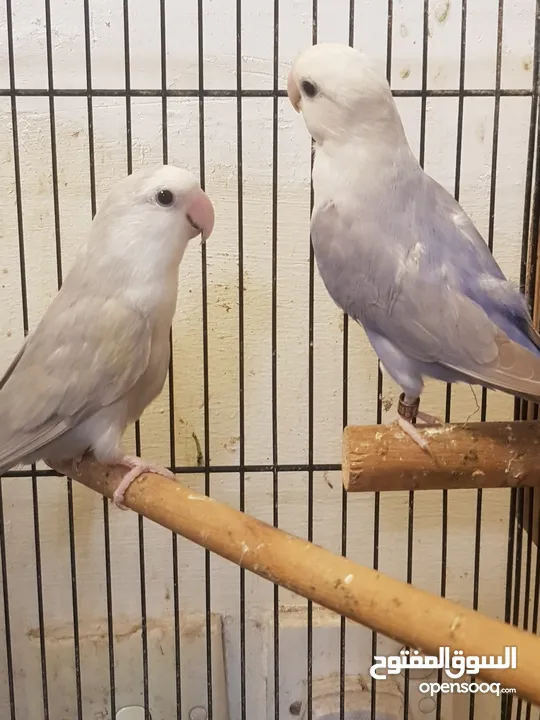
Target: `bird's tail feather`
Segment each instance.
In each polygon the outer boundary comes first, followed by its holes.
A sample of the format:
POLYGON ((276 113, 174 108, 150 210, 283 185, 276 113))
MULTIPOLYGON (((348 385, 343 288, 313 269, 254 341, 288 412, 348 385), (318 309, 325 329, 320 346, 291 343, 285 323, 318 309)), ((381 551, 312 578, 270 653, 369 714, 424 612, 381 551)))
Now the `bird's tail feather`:
POLYGON ((31 434, 19 433, 15 433, 10 437, 4 439, 0 435, 0 476, 17 465, 32 463, 43 457, 42 451, 49 445, 58 439, 70 429, 64 421, 47 424, 38 431, 31 434))
MULTIPOLYGON (((462 368, 451 366, 453 370, 461 373, 487 388, 497 390, 535 402, 540 402, 540 357, 516 342, 510 340, 504 332, 499 331, 495 339, 499 351, 497 359, 493 364, 476 368, 462 368)), ((537 337, 540 343, 540 336, 537 337)))

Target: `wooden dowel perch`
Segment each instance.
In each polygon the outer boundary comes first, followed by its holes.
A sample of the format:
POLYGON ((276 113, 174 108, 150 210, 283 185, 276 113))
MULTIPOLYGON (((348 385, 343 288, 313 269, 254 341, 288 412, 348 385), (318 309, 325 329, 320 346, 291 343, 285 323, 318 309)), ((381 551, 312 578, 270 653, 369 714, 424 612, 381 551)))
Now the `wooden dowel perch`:
POLYGON ((540 422, 519 421, 515 422, 493 422, 462 424, 452 424, 430 427, 415 426, 417 430, 429 443, 429 453, 423 450, 395 424, 370 426, 350 426, 344 429, 342 451, 343 485, 348 492, 358 492, 476 488, 504 488, 540 485, 540 422))
MULTIPOLYGON (((138 478, 127 491, 124 502, 126 506, 166 528, 259 575, 323 606, 420 651, 437 655, 440 647, 449 646, 451 651, 462 650, 465 655, 504 656, 505 646, 517 647, 517 670, 493 668, 480 671, 486 682, 499 682, 503 686, 516 689, 518 695, 525 700, 540 704, 540 638, 384 575, 275 528, 163 477, 154 474, 138 478)), ((89 460, 82 462, 77 472, 68 466, 56 466, 56 470, 111 498, 125 470, 121 468, 108 469, 89 460)))

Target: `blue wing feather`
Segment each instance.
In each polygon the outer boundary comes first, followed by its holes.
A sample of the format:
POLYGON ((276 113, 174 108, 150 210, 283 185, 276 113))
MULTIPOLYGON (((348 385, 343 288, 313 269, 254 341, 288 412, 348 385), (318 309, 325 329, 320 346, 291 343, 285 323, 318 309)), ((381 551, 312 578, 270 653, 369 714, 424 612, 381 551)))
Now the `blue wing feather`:
MULTIPOLYGON (((433 266, 443 264, 452 269, 452 284, 466 296, 482 307, 489 318, 513 340, 540 357, 540 336, 533 326, 525 298, 519 290, 507 280, 482 237, 455 199, 438 183, 426 174, 422 173, 423 191, 418 198, 419 207, 432 205, 434 221, 428 232, 428 247, 434 250, 426 255, 431 268, 426 268, 429 272, 433 266)), ((430 213, 419 212, 417 218, 420 227, 429 225, 430 213)))

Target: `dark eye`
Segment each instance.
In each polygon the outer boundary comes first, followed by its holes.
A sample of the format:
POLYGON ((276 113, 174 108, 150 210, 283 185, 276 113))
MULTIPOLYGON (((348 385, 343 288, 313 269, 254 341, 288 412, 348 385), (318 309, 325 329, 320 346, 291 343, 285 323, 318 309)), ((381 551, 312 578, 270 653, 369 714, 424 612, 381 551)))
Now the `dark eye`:
POLYGON ((301 84, 301 88, 304 94, 309 98, 314 98, 318 91, 316 85, 309 81, 305 80, 301 84))
POLYGON ((174 195, 170 190, 164 189, 158 192, 156 198, 158 204, 164 207, 170 207, 174 202, 174 195))

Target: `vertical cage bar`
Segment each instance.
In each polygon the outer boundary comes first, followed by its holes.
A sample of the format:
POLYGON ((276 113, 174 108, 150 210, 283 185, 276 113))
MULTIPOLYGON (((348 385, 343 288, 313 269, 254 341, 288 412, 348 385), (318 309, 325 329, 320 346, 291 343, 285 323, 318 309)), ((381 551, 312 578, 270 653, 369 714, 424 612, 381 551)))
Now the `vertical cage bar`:
MULTIPOLYGON (((239 478, 239 508, 241 512, 245 512, 245 361, 244 338, 244 221, 243 198, 243 116, 242 93, 242 0, 236 0, 236 66, 237 112, 236 116, 237 154, 238 242, 238 341, 239 363, 238 367, 239 379, 239 463, 240 467, 239 478)), ((241 720, 247 720, 246 687, 246 594, 245 569, 241 567, 239 571, 240 589, 240 670, 241 720)))
MULTIPOLYGON (((55 106, 54 93, 54 77, 52 39, 52 28, 50 0, 45 0, 45 22, 48 88, 49 94, 49 111, 51 154, 51 170, 53 190, 53 204, 55 235, 55 243, 57 270, 57 285, 59 290, 63 281, 59 198, 59 196, 55 106)), ((66 478, 67 501, 72 598, 72 608, 74 643, 74 656, 77 716, 78 720, 82 720, 82 698, 80 652, 78 603, 75 534, 73 492, 73 482, 70 478, 66 478)))
MULTIPOLYGON (((527 546, 524 595, 524 608, 523 629, 529 631, 529 619, 530 597, 532 578, 532 556, 533 534, 533 514, 532 514, 534 499, 534 488, 527 488, 527 501, 528 505, 527 518, 527 546)), ((517 707, 517 717, 522 718, 522 700, 518 698, 517 707)), ((527 707, 531 705, 527 702, 527 707)))
POLYGON ((113 719, 116 715, 116 697, 115 674, 114 632, 112 601, 111 551, 110 532, 108 499, 104 497, 103 504, 103 518, 105 559, 106 589, 107 621, 107 629, 108 651, 109 675, 110 713, 113 719))
MULTIPOLYGON (((178 539, 176 533, 171 533, 171 545, 173 584, 174 634, 175 680, 176 710, 177 720, 181 720, 182 714, 181 642, 180 610, 178 556, 178 539)), ((162 114, 161 124, 162 140, 162 164, 168 164, 169 160, 168 115, 167 66, 166 23, 166 0, 159 0, 160 28, 160 58, 162 114)), ((173 331, 171 327, 169 339, 170 353, 168 376, 169 410, 169 433, 170 465, 172 469, 176 467, 175 407, 174 402, 174 360, 173 331)))
POLYGON ((57 281, 58 289, 60 289, 63 278, 60 221, 57 150, 56 137, 56 123, 54 89, 54 75, 52 41, 52 24, 51 17, 50 0, 44 0, 45 16, 46 48, 48 88, 49 121, 50 129, 51 157, 51 176, 53 188, 53 206, 55 241, 57 272, 57 281))
MULTIPOLYGON (((21 280, 21 286, 23 325, 24 335, 28 336, 29 328, 26 271, 23 211, 18 130, 18 116, 15 92, 15 70, 14 47, 11 0, 6 0, 7 29, 8 41, 8 57, 11 97, 12 138, 13 146, 15 183, 17 206, 17 220, 19 247, 19 265, 21 280)), ((48 684, 46 650, 44 627, 44 611, 41 554, 38 489, 37 485, 36 466, 31 465, 32 500, 34 527, 34 541, 36 564, 36 583, 41 667, 43 715, 44 720, 49 720, 48 684)))
MULTIPOLYGON (((429 0, 424 0, 423 9, 422 52, 421 108, 420 125, 419 164, 423 169, 425 160, 426 128, 427 102, 427 85, 428 63, 429 35, 429 0)), ((406 575, 407 583, 411 584, 413 575, 414 520, 414 505, 415 495, 414 491, 409 491, 409 500, 408 530, 407 539, 407 568, 406 575)), ((404 720, 408 720, 409 714, 409 703, 410 683, 409 670, 406 669, 404 675, 404 720)))
MULTIPOLYGON (((538 630, 539 613, 540 609, 539 605, 540 601, 540 553, 538 549, 540 546, 540 524, 538 524, 536 533, 535 542, 537 548, 535 573, 534 596, 531 630, 532 634, 537 634, 538 630)), ((525 720, 531 720, 531 716, 533 708, 532 704, 528 701, 525 716, 525 720)), ((531 503, 531 518, 533 506, 531 503)))
MULTIPOLYGON (((532 308, 534 324, 538 327, 538 251, 540 216, 540 165, 538 161, 538 150, 540 146, 540 124, 538 120, 539 47, 540 33, 540 1, 536 5, 530 122, 522 244, 521 284, 528 297, 529 303, 532 308), (534 168, 535 153, 537 157, 535 173, 534 168)), ((539 542, 540 524, 535 516, 536 507, 535 498, 537 494, 534 488, 530 488, 524 500, 523 511, 518 514, 519 534, 523 531, 525 520, 527 516, 527 545, 523 629, 529 630, 529 600, 532 583, 532 543, 536 544, 537 557, 535 571, 534 594, 532 613, 532 632, 536 634, 538 627, 538 607, 540 592, 540 561, 539 542)), ((522 415, 538 420, 538 406, 536 402, 532 407, 527 408, 528 412, 523 409, 522 415)), ((522 718, 523 701, 518 700, 516 706, 516 717, 522 718)), ((533 706, 526 702, 525 719, 530 720, 533 706)), ((507 701, 505 710, 511 715, 512 702, 507 701)), ((521 557, 516 557, 516 565, 521 563, 521 557)), ((516 576, 516 590, 518 585, 516 576)))
MULTIPOLYGON (((488 232, 488 248, 493 254, 495 218, 497 171, 498 155, 498 140, 500 121, 500 98, 502 63, 502 43, 504 24, 504 0, 499 0, 498 9, 495 80, 495 90, 492 145, 490 196, 488 232)), ((473 596, 472 601, 473 609, 477 610, 479 597, 482 523, 482 514, 483 492, 480 488, 477 492, 474 559, 473 584, 473 596)), ((481 421, 485 423, 487 412, 487 390, 482 387, 481 398, 481 421)), ((469 719, 474 720, 475 714, 475 704, 476 696, 471 693, 469 705, 469 719)))
MULTIPOLYGON (((475 536, 474 561, 473 582, 473 609, 477 610, 478 606, 480 575, 480 552, 481 542, 482 520, 482 503, 483 497, 481 488, 477 492, 476 513, 475 536)), ((474 720, 475 714, 475 695, 471 693, 469 711, 469 720, 474 720)))
MULTIPOLYGON (((208 337, 208 292, 207 269, 207 252, 206 245, 204 242, 201 249, 203 344, 204 422, 205 468, 210 465, 209 391, 209 360, 208 337)), ((205 133, 204 129, 205 119, 204 86, 204 0, 197 0, 198 50, 199 141, 200 183, 204 191, 205 185, 205 133)), ((209 551, 205 549, 205 616, 206 650, 207 694, 207 715, 209 720, 213 720, 213 684, 212 661, 212 623, 211 600, 211 560, 209 551)), ((205 470, 205 495, 210 496, 210 473, 205 470)))
MULTIPOLYGON (((537 2, 537 8, 535 28, 533 75, 529 145, 524 216, 522 264, 522 284, 528 269, 530 276, 529 299, 532 306, 535 323, 538 327, 538 294, 537 289, 538 281, 538 248, 540 217, 540 164, 537 157, 536 177, 533 197, 533 172, 535 152, 537 156, 540 145, 540 124, 538 120, 539 47, 540 35, 540 2, 537 2), (529 235, 529 227, 531 216, 531 203, 532 213, 531 233, 529 235), (536 146, 534 139, 536 134, 536 146), (530 257, 530 263, 526 262, 530 257)), ((532 631, 535 635, 538 630, 538 623, 540 592, 540 523, 535 516, 537 491, 531 487, 527 499, 528 529, 527 556, 524 613, 524 629, 528 631, 529 619, 529 597, 532 580, 531 576, 532 556, 532 543, 536 544, 536 556, 532 617, 532 631)), ((530 720, 532 711, 532 703, 526 703, 525 719, 530 720)), ((538 419, 538 406, 536 403, 532 414, 534 419, 538 419)), ((518 718, 521 712, 521 701, 518 701, 518 718)))
MULTIPOLYGON (((150 720, 149 709, 149 683, 148 660, 148 639, 146 593, 145 558, 144 519, 139 514, 138 521, 139 560, 140 590, 141 624, 143 686, 143 703, 146 720, 150 720)), ((129 5, 129 0, 123 0, 124 62, 124 67, 126 98, 125 112, 126 126, 126 155, 127 175, 133 174, 132 115, 131 72, 129 5)), ((135 422, 135 437, 136 453, 139 457, 142 453, 140 422, 135 422)))
MULTIPOLYGON (((463 136, 464 98, 467 28, 467 0, 462 0, 461 7, 460 48, 458 105, 454 189, 454 197, 459 203, 461 178, 461 171, 463 136)), ((446 594, 448 546, 448 490, 442 490, 441 555, 441 576, 440 591, 443 598, 446 594)), ((445 419, 446 424, 450 422, 451 414, 452 386, 449 382, 446 386, 445 419)), ((441 720, 442 706, 442 695, 438 693, 436 703, 436 720, 441 720)), ((442 670, 438 670, 438 682, 442 683, 442 670)))
POLYGON ((40 527, 39 520, 39 504, 37 484, 37 479, 35 475, 35 466, 32 466, 32 489, 35 543, 36 567, 36 577, 38 601, 38 614, 42 679, 43 705, 44 720, 49 720, 48 685, 45 636, 44 619, 43 587, 42 580, 41 555, 40 527))
MULTIPOLYGON (((387 11, 386 56, 386 77, 387 81, 391 86, 392 74, 393 13, 393 0, 388 0, 387 11)), ((379 566, 380 518, 380 492, 374 492, 374 499, 373 553, 373 567, 376 571, 379 566)), ((381 363, 377 357, 377 385, 376 424, 382 424, 382 411, 383 379, 381 363)), ((370 720, 376 720, 377 694, 377 682, 375 678, 371 678, 371 691, 370 720)), ((376 631, 372 631, 372 640, 371 647, 372 657, 376 656, 378 652, 378 637, 376 631)), ((343 709, 342 716, 339 720, 344 720, 344 699, 342 703, 343 709)))
POLYGON ((77 711, 77 719, 82 720, 83 716, 81 671, 80 652, 80 643, 78 601, 76 561, 75 533, 73 496, 72 483, 72 479, 67 479, 68 518, 70 542, 70 556, 71 576, 72 598, 72 611, 74 634, 74 653, 77 711))
MULTIPOLYGON (((349 316, 344 312, 343 319, 342 377, 342 427, 345 428, 348 422, 348 375, 349 353, 349 316)), ((344 720, 345 706, 346 653, 346 618, 341 615, 340 620, 340 720, 344 720)), ((348 509, 348 498, 347 493, 342 486, 341 517, 341 555, 345 557, 347 553, 348 509)), ((354 45, 355 13, 355 0, 350 0, 349 5, 348 43, 352 48, 354 45)))
POLYGON ((540 0, 536 0, 535 31, 534 37, 530 119, 524 207, 520 277, 520 284, 522 292, 526 293, 530 304, 535 314, 535 320, 538 321, 535 305, 538 299, 536 290, 538 269, 538 235, 540 219, 539 205, 540 195, 539 177, 540 171, 537 160, 536 175, 534 167, 535 159, 540 148, 540 126, 538 126, 538 117, 540 49, 540 0))
MULTIPOLYGON (((441 531, 441 569, 440 592, 441 597, 446 597, 447 573, 448 539, 448 490, 442 491, 442 508, 441 531)), ((438 693, 436 701, 436 720, 441 720, 442 706, 442 695, 438 693)), ((442 670, 438 670, 438 676, 437 681, 440 685, 442 681, 442 670)))
POLYGON ((16 720, 16 709, 14 687, 13 663, 11 639, 11 621, 9 599, 6 548, 4 514, 3 491, 2 480, 0 477, 0 552, 1 566, 2 588, 4 612, 5 643, 6 651, 6 660, 8 675, 9 707, 10 707, 10 720, 16 720))
MULTIPOLYGON (((507 556, 506 591, 505 596, 505 622, 510 624, 511 620, 512 592, 513 566, 513 558, 515 537, 516 513, 516 507, 517 495, 515 489, 512 489, 510 496, 509 519, 509 538, 507 556)), ((507 716, 507 709, 508 705, 506 695, 501 698, 501 720, 506 720, 507 716)))
MULTIPOLYGON (((532 542, 536 543, 536 557, 531 632, 536 635, 538 631, 540 593, 540 524, 534 514, 536 509, 535 498, 535 489, 531 487, 528 502, 528 531, 527 574, 525 592, 524 629, 528 629, 528 607, 530 586, 531 585, 529 567, 532 559, 530 555, 532 542)), ((531 241, 531 246, 524 245, 529 251, 531 258, 530 268, 532 281, 531 290, 533 308, 537 288, 538 278, 537 257, 540 220, 540 164, 537 157, 536 175, 534 189, 531 233, 529 237, 529 212, 524 215, 524 240, 531 241)), ((530 140, 534 135, 534 123, 536 123, 536 146, 530 142, 528 168, 531 172, 530 188, 532 189, 532 179, 535 149, 537 154, 540 147, 540 123, 537 123, 537 118, 539 60, 538 55, 538 41, 540 37, 540 3, 537 3, 537 9, 535 35, 535 46, 533 76, 533 94, 531 109, 531 133, 530 140)), ((530 720, 533 707, 528 701, 525 716, 526 720, 530 720)), ((521 715, 521 701, 518 701, 518 719, 521 715)), ((535 312, 536 326, 538 323, 538 313, 535 312)), ((522 265, 523 276, 525 272, 522 265)), ((530 207, 525 209, 530 212, 530 207)))
MULTIPOLYGON (((521 589, 521 573, 522 565, 521 560, 523 541, 523 522, 522 524, 523 514, 524 496, 523 487, 517 490, 516 506, 517 504, 514 520, 519 520, 515 525, 514 587, 514 596, 513 603, 512 624, 517 627, 519 623, 520 591, 521 589)), ((508 718, 512 716, 513 699, 510 694, 509 696, 503 696, 502 707, 505 707, 505 714, 508 718)), ((520 717, 519 711, 516 717, 520 717)))
POLYGON ((43 585, 42 577, 41 554, 40 526, 39 519, 39 503, 37 483, 37 478, 35 475, 35 467, 33 464, 32 469, 32 493, 34 525, 35 550, 36 564, 36 576, 38 611, 38 618, 40 645, 41 671, 42 679, 43 720, 49 720, 48 680, 44 620, 43 585))
MULTIPOLYGON (((462 149, 463 139, 463 123, 464 111, 466 55, 467 27, 467 0, 462 0, 461 19, 460 56, 458 103, 457 134, 456 143, 455 177, 454 184, 454 197, 459 203, 460 193, 462 149)), ((452 388, 452 384, 447 382, 446 391, 445 422, 450 422, 451 414, 452 388)))
MULTIPOLYGON (((273 0, 273 77, 272 144, 272 232, 272 336, 271 340, 272 356, 272 427, 273 523, 274 527, 278 527, 279 521, 279 473, 277 468, 278 460, 278 400, 277 353, 277 323, 278 245, 277 241, 278 229, 278 129, 279 103, 278 89, 279 77, 279 0, 273 0)), ((274 714, 275 720, 279 720, 280 714, 280 700, 279 683, 280 673, 279 650, 280 646, 279 637, 280 628, 279 607, 279 586, 274 583, 273 604, 273 616, 274 636, 273 640, 274 664, 274 714)))
MULTIPOLYGON (((530 122, 523 223, 521 270, 521 287, 526 294, 533 311, 534 322, 538 326, 538 308, 537 304, 539 219, 540 169, 538 161, 534 172, 534 160, 540 144, 540 125, 538 125, 538 76, 539 68, 538 47, 540 28, 540 4, 537 0, 536 4, 530 122)), ((532 488, 526 497, 525 490, 512 490, 514 503, 511 507, 511 517, 509 523, 509 551, 507 571, 508 586, 505 611, 515 625, 519 625, 519 619, 524 525, 527 516, 527 540, 523 627, 528 630, 529 618, 529 595, 531 586, 532 546, 535 520, 533 516, 535 509, 535 492, 532 488), (512 581, 514 594, 513 601, 511 597, 512 581)), ((516 400, 515 405, 516 417, 526 419, 538 419, 538 405, 516 400)), ((501 701, 501 717, 512 717, 513 697, 504 696, 501 701)), ((521 700, 516 701, 516 718, 522 718, 523 704, 521 700)), ((538 594, 538 573, 540 568, 537 561, 535 590, 538 594)), ((527 702, 525 716, 530 719, 531 705, 527 702)), ((535 594, 534 612, 538 612, 538 595, 535 594)), ((533 627, 537 618, 533 615, 533 627)))
MULTIPOLYGON (((108 659, 109 667, 109 678, 110 710, 111 717, 115 717, 116 713, 115 661, 114 646, 114 629, 112 595, 111 548, 108 499, 103 497, 103 516, 105 575, 107 618, 108 659)), ((91 45, 90 12, 89 0, 83 0, 85 52, 85 63, 87 98, 87 116, 88 138, 90 196, 91 217, 94 218, 97 208, 96 195, 95 153, 92 87, 92 66, 91 45)))
MULTIPOLYGON (((307 519, 308 531, 308 541, 313 543, 314 505, 314 475, 313 471, 314 453, 314 276, 314 252, 310 236, 309 247, 309 278, 308 301, 308 467, 308 515, 307 519)), ((307 605, 307 720, 312 720, 313 714, 312 702, 313 672, 313 606, 312 601, 308 600, 307 605)), ((313 0, 312 7, 312 45, 316 44, 318 40, 318 0, 313 0)), ((314 195, 312 177, 314 157, 313 148, 315 144, 311 140, 310 175, 310 217, 313 211, 314 195)))
MULTIPOLYGON (((9 597, 5 528, 3 493, 3 480, 0 476, 0 550, 1 564, 6 654, 6 660, 8 675, 9 703, 10 709, 10 720, 16 720, 16 710, 11 633, 11 621, 9 597)), ((16 100, 13 93, 11 97, 12 141, 13 149, 17 198, 17 218, 19 241, 19 248, 23 231, 22 222, 22 214, 20 192, 20 176, 18 151, 17 119, 16 100)), ((6 0, 6 16, 10 90, 14 92, 15 86, 14 54, 13 41, 12 16, 11 0, 6 0)), ((22 257, 23 263, 20 267, 21 277, 21 287, 24 288, 25 278, 24 251, 22 257)), ((25 311, 26 303, 26 294, 23 288, 22 292, 23 306, 23 322, 27 315, 25 311)))

